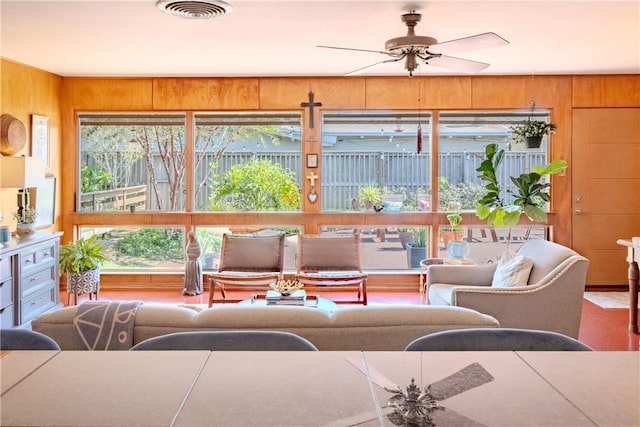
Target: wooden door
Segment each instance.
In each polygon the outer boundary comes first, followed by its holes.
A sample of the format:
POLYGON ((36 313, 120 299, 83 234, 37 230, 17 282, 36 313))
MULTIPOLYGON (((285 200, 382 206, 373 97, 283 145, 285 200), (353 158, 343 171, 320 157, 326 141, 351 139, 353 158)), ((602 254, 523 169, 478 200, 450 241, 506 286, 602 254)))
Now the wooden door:
POLYGON ((573 110, 572 155, 574 166, 570 168, 572 175, 573 248, 591 261, 587 281, 587 285, 627 285, 626 249, 616 244, 617 239, 640 235, 640 108, 595 108, 591 109, 577 109, 573 110))

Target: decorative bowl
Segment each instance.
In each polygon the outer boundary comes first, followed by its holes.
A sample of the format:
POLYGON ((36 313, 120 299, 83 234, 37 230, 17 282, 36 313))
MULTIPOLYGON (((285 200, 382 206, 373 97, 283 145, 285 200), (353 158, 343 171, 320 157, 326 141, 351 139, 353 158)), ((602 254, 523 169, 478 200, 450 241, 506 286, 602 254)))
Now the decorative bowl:
POLYGON ((303 284, 296 280, 278 280, 277 282, 270 285, 271 288, 279 293, 284 296, 288 296, 293 293, 303 288, 303 284))

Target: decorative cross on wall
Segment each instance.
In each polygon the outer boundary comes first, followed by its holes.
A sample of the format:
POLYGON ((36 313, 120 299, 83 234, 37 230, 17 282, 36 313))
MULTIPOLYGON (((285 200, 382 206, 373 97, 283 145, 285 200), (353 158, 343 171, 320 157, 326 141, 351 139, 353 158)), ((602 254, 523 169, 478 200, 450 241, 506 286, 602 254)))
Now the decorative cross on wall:
POLYGON ((306 177, 310 182, 311 187, 314 187, 315 185, 315 180, 318 179, 319 176, 313 172, 310 172, 306 177))
POLYGON ((301 107, 308 107, 309 109, 309 128, 313 129, 314 127, 314 110, 313 112, 314 107, 318 107, 322 106, 322 102, 314 102, 314 94, 311 90, 308 95, 309 96, 309 100, 308 102, 304 102, 300 103, 301 107))
POLYGON ((308 200, 312 203, 316 202, 318 197, 315 188, 315 180, 319 178, 319 176, 312 171, 305 177, 310 181, 310 185, 311 187, 309 192, 307 195, 308 200))

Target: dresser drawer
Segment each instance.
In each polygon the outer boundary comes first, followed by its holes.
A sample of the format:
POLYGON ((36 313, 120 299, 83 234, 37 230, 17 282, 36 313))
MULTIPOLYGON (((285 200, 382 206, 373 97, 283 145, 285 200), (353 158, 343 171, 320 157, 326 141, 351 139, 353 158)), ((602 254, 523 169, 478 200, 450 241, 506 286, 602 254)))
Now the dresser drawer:
POLYGON ((11 328, 15 326, 14 319, 14 307, 12 304, 0 309, 0 328, 4 329, 7 328, 11 328))
POLYGON ((14 299, 13 298, 13 281, 10 279, 0 282, 0 308, 2 308, 13 303, 14 299))
POLYGON ((22 300, 21 305, 21 315, 20 324, 28 322, 38 315, 43 313, 49 309, 56 305, 56 301, 55 294, 57 290, 53 286, 51 287, 40 291, 22 300))
POLYGON ((56 282, 56 270, 55 266, 49 266, 32 271, 28 274, 22 274, 20 282, 20 297, 23 299, 33 293, 38 292, 41 288, 55 286, 56 282))
POLYGON ((37 246, 23 252, 20 256, 20 265, 22 274, 26 273, 40 266, 55 264, 55 243, 47 243, 49 244, 37 246))
POLYGON ((11 278, 13 273, 12 264, 12 257, 8 256, 5 256, 0 258, 0 282, 5 280, 11 278))

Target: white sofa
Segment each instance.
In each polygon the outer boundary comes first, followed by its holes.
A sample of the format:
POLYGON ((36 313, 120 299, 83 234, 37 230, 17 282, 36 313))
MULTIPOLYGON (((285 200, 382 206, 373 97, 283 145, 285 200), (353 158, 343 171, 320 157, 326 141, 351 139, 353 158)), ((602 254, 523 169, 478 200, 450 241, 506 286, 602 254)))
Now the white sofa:
POLYGON ((514 287, 492 287, 492 281, 497 264, 470 266, 436 265, 430 266, 427 273, 427 288, 429 303, 438 306, 455 306, 469 308, 495 317, 503 328, 538 329, 558 332, 576 338, 578 337, 584 292, 589 261, 569 248, 543 239, 533 239, 525 242, 517 252, 533 261, 533 266, 526 286, 514 287))
MULTIPOLYGON (((414 339, 423 335, 442 330, 477 327, 499 327, 497 320, 492 317, 469 309, 457 307, 435 307, 420 305, 377 305, 341 307, 333 312, 315 308, 283 306, 263 306, 215 305, 211 308, 197 309, 161 304, 145 304, 138 308, 135 318, 133 338, 133 345, 154 336, 175 332, 196 330, 255 329, 289 331, 305 337, 321 350, 401 351, 414 339)), ((64 351, 75 349, 73 335, 73 320, 78 306, 73 306, 39 316, 32 321, 32 329, 52 337, 64 351)))

